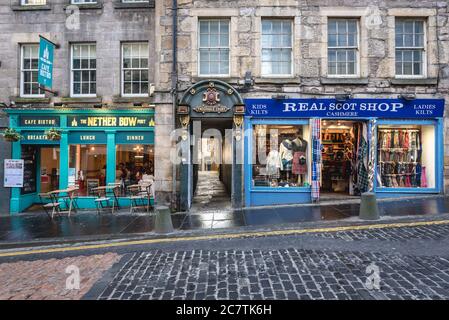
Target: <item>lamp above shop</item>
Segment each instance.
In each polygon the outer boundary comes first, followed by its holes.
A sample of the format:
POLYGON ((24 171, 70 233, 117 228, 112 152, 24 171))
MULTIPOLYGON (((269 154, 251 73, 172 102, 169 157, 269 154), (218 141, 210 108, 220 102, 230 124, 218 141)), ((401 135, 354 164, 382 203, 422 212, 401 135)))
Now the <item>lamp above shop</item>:
POLYGON ((177 110, 177 114, 180 115, 188 115, 190 113, 190 109, 188 105, 178 105, 177 110))
POLYGON ((351 94, 349 93, 346 93, 342 94, 337 94, 335 95, 335 99, 340 102, 343 102, 348 100, 352 98, 351 94))
POLYGON ((272 99, 279 100, 288 99, 289 97, 288 95, 280 94, 275 94, 277 95, 272 95, 272 99))
POLYGON ((416 94, 412 93, 403 93, 399 95, 398 94, 398 98, 403 99, 407 101, 415 100, 416 98, 416 94))

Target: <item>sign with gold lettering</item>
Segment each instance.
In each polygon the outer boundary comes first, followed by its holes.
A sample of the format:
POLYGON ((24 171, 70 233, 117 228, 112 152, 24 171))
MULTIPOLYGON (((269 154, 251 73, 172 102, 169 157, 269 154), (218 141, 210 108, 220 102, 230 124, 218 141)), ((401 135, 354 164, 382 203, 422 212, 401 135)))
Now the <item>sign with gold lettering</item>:
POLYGON ((73 132, 70 132, 69 136, 68 137, 68 143, 71 144, 106 144, 107 142, 107 137, 105 133, 103 132, 90 132, 77 131, 73 132))
POLYGON ((90 127, 94 128, 105 127, 132 127, 147 128, 154 127, 154 120, 153 116, 146 116, 142 115, 130 116, 92 115, 86 116, 67 116, 67 127, 90 127))
POLYGON ((21 117, 20 115, 20 126, 25 127, 59 127, 60 123, 60 119, 59 116, 40 116, 36 115, 32 116, 26 116, 22 115, 21 117))
POLYGON ((116 144, 154 144, 154 132, 149 131, 147 132, 118 132, 116 135, 116 144))
POLYGON ((24 144, 59 144, 59 141, 49 140, 48 139, 44 131, 22 131, 21 134, 23 138, 21 139, 21 143, 24 144))

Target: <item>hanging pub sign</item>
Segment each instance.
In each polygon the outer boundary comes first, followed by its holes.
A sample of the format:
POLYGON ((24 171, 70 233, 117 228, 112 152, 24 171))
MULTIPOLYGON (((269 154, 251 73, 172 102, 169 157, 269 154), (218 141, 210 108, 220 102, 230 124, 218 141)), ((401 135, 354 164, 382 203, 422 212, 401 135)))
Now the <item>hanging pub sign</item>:
POLYGON ((35 115, 33 116, 20 116, 20 126, 23 127, 59 127, 60 123, 60 117, 58 116, 41 116, 35 115))
POLYGON ((341 102, 334 99, 245 99, 246 111, 246 115, 256 117, 287 118, 291 117, 298 118, 355 118, 359 117, 366 118, 372 117, 385 118, 430 118, 443 117, 444 109, 444 99, 417 99, 408 101, 403 99, 351 99, 341 102))
POLYGON ((38 83, 42 86, 50 89, 52 88, 53 72, 53 62, 54 56, 55 44, 41 36, 40 39, 39 49, 38 72, 38 83))
POLYGON ((138 115, 136 116, 122 116, 100 115, 83 115, 79 116, 67 116, 67 127, 90 127, 94 128, 103 127, 137 127, 141 128, 146 127, 154 127, 154 121, 153 116, 138 115))

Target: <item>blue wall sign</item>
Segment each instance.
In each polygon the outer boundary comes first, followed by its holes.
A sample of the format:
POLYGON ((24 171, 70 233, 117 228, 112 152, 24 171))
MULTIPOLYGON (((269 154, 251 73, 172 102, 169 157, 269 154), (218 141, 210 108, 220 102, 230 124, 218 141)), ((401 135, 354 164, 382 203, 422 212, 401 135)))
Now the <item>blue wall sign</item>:
POLYGON ((52 84, 53 62, 55 45, 49 41, 42 37, 40 37, 39 53, 38 68, 38 83, 43 86, 52 89, 52 84))
POLYGON ((419 118, 421 119, 443 117, 444 109, 444 99, 417 99, 409 101, 401 99, 352 99, 342 102, 332 99, 284 99, 280 100, 270 99, 245 99, 246 113, 247 116, 263 118, 310 118, 314 117, 321 118, 355 118, 359 117, 364 118, 372 117, 385 118, 419 118))
POLYGON ((115 140, 116 144, 154 144, 154 132, 152 131, 149 131, 145 132, 120 132, 116 133, 115 140))
POLYGON ((107 142, 107 137, 106 133, 102 132, 95 132, 79 131, 77 132, 70 132, 68 138, 68 143, 71 144, 106 144, 107 142))
POLYGON ((49 140, 48 139, 44 131, 22 131, 21 134, 22 135, 21 144, 59 144, 59 141, 49 140))

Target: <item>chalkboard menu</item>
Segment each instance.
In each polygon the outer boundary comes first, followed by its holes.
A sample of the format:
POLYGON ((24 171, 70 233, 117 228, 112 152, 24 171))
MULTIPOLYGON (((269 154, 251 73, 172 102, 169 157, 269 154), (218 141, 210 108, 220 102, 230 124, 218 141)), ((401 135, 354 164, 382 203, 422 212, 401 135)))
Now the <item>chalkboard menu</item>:
POLYGON ((24 161, 24 180, 23 187, 21 190, 21 194, 28 194, 36 192, 36 178, 37 180, 36 174, 37 168, 36 157, 37 151, 35 146, 29 145, 22 145, 22 158, 24 161))

